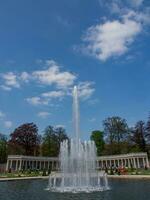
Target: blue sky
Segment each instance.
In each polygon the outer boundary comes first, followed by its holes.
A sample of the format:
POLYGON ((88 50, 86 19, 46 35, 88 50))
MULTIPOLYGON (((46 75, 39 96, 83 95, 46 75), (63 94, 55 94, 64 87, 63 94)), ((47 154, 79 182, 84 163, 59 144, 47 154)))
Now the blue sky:
POLYGON ((150 4, 149 0, 92 0, 64 0, 60 1, 46 0, 16 0, 12 1, 8 0, 0 0, 0 131, 8 135, 16 127, 23 123, 32 122, 38 124, 40 134, 48 124, 56 126, 64 125, 68 134, 72 136, 72 101, 71 92, 73 85, 77 84, 79 88, 81 118, 81 134, 83 139, 88 139, 92 129, 102 129, 102 121, 108 116, 118 115, 126 119, 131 127, 137 121, 141 119, 146 120, 149 114, 150 108, 150 44, 150 4))

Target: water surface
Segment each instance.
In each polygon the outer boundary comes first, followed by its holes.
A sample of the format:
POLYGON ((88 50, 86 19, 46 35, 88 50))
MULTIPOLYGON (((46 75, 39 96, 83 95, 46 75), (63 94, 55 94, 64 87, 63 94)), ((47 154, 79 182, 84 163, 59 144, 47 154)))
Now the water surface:
POLYGON ((150 180, 118 180, 114 179, 116 180, 109 180, 110 185, 111 189, 110 191, 101 192, 87 193, 89 194, 83 193, 74 194, 68 193, 53 193, 49 191, 44 190, 47 186, 47 180, 31 180, 0 182, 0 200, 149 200, 150 198, 150 180))

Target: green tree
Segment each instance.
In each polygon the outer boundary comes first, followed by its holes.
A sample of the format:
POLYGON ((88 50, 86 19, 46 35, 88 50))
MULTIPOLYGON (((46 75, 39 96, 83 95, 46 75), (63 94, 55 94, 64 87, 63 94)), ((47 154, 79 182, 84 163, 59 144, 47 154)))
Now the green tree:
POLYGON ((52 127, 54 126, 49 126, 44 130, 44 134, 42 140, 42 155, 45 156, 50 156, 55 157, 59 155, 60 145, 60 143, 64 140, 68 139, 69 141, 69 139, 64 128, 61 127, 57 128, 52 127))
POLYGON ((25 123, 27 124, 23 124, 14 130, 14 132, 10 134, 9 147, 10 145, 10 152, 11 154, 14 153, 26 155, 37 155, 39 154, 40 136, 39 134, 38 136, 38 127, 33 123, 25 123))
POLYGON ((0 163, 5 163, 7 159, 7 140, 6 136, 0 133, 0 163))
POLYGON ((105 144, 103 136, 103 132, 98 130, 94 130, 93 132, 92 130, 91 137, 90 136, 91 140, 93 140, 95 143, 97 150, 97 154, 98 156, 102 155, 102 153, 104 149, 104 144, 105 144))
POLYGON ((132 128, 131 133, 132 133, 131 140, 133 143, 133 150, 136 151, 144 151, 142 152, 146 151, 146 142, 145 138, 146 132, 146 127, 144 122, 142 121, 138 121, 135 126, 136 127, 132 128))
POLYGON ((117 116, 112 116, 114 117, 109 117, 103 121, 104 131, 107 141, 110 145, 110 151, 109 153, 113 154, 117 154, 121 153, 121 143, 126 140, 127 136, 129 132, 128 126, 126 120, 121 118, 117 116))

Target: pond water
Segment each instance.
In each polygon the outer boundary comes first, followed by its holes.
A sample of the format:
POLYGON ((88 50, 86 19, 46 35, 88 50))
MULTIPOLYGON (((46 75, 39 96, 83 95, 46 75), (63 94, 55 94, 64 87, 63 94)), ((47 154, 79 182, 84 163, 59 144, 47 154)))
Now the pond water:
POLYGON ((111 190, 102 192, 84 193, 73 194, 69 193, 55 193, 45 190, 47 186, 48 181, 46 180, 31 180, 0 182, 0 200, 149 200, 150 198, 150 180, 117 180, 112 179, 108 181, 111 188, 111 190))

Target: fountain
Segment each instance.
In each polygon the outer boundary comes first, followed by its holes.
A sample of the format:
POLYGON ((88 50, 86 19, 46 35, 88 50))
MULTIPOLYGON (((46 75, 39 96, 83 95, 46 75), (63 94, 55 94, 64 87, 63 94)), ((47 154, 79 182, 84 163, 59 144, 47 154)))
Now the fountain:
POLYGON ((52 191, 63 192, 84 192, 101 191, 109 189, 108 184, 107 178, 107 174, 104 172, 96 170, 96 147, 94 141, 87 141, 81 142, 79 135, 79 112, 78 95, 78 91, 76 86, 74 86, 73 93, 73 116, 74 132, 75 138, 70 140, 70 142, 67 140, 62 142, 60 148, 60 154, 59 158, 60 164, 60 171, 51 173, 49 177, 49 184, 48 188, 52 191))

